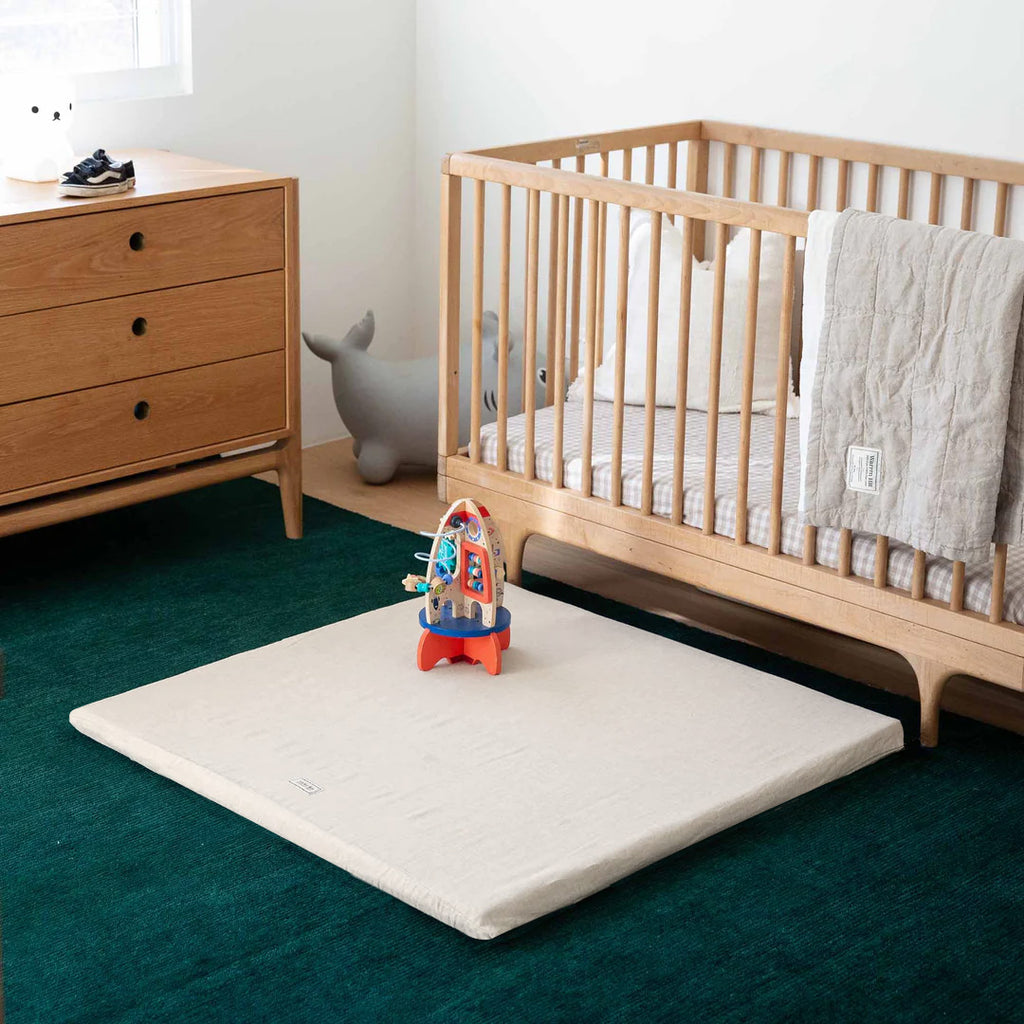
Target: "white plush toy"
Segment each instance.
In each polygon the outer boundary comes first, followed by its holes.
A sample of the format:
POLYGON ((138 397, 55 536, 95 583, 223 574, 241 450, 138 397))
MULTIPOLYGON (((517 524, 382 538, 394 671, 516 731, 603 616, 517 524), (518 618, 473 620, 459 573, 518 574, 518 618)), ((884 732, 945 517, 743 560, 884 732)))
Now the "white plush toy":
POLYGON ((23 75, 4 78, 0 83, 0 156, 3 173, 10 178, 35 182, 54 181, 74 166, 74 154, 68 135, 74 111, 74 87, 70 78, 54 75, 23 75))

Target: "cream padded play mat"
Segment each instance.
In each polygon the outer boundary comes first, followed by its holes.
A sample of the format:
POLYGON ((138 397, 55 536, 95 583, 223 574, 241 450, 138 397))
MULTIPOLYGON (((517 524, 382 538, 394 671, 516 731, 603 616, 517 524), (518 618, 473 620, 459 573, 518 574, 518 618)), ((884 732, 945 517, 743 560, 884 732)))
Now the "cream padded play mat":
POLYGON ((485 940, 577 901, 669 854, 902 748, 899 722, 747 667, 512 586, 505 601, 513 613, 512 642, 500 677, 463 662, 422 673, 415 667, 418 601, 402 602, 76 709, 70 719, 79 731, 268 829, 471 936, 485 940))

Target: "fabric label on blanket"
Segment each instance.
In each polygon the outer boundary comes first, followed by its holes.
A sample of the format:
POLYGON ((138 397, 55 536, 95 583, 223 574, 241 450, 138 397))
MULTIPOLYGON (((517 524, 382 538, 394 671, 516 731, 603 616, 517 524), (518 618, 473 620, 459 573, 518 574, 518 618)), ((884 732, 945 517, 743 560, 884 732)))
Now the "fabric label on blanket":
POLYGON ((805 521, 814 525, 884 535, 935 555, 971 563, 987 560, 993 537, 1020 544, 1024 513, 1024 432, 1017 430, 1017 412, 1024 426, 1024 401, 1011 405, 1011 386, 1024 361, 1024 332, 1021 328, 1024 297, 1024 242, 848 210, 837 219, 829 255, 805 466, 805 521))
POLYGON ((866 493, 878 493, 881 464, 881 449, 850 446, 847 450, 846 484, 849 489, 866 493))

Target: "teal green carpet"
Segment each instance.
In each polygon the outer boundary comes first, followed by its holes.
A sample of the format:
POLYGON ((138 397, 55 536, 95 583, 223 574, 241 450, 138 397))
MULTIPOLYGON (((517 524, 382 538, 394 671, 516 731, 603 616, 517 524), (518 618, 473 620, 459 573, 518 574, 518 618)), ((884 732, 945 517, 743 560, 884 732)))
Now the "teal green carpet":
MULTIPOLYGON (((908 751, 710 839, 583 902, 491 944, 472 940, 73 731, 66 716, 76 706, 402 598, 400 579, 411 567, 416 537, 318 503, 307 503, 307 539, 284 542, 275 488, 247 480, 0 541, 0 645, 7 653, 7 696, 0 704, 0 860, 8 1024, 206 1022, 399 1022, 1010 1021, 1024 1008, 1024 740, 947 715, 937 752, 908 751)), ((901 717, 912 733, 916 707, 908 702, 534 578, 532 588, 901 717)), ((383 641, 416 644, 412 623, 409 635, 383 641)))

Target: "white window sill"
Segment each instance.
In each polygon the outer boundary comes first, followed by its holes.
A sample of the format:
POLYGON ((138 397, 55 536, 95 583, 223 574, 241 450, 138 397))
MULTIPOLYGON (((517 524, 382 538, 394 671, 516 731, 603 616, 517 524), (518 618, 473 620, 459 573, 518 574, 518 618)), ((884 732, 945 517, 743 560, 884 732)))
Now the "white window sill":
POLYGON ((176 64, 163 66, 81 74, 74 76, 78 102, 136 100, 161 98, 192 94, 192 78, 190 64, 176 64))

